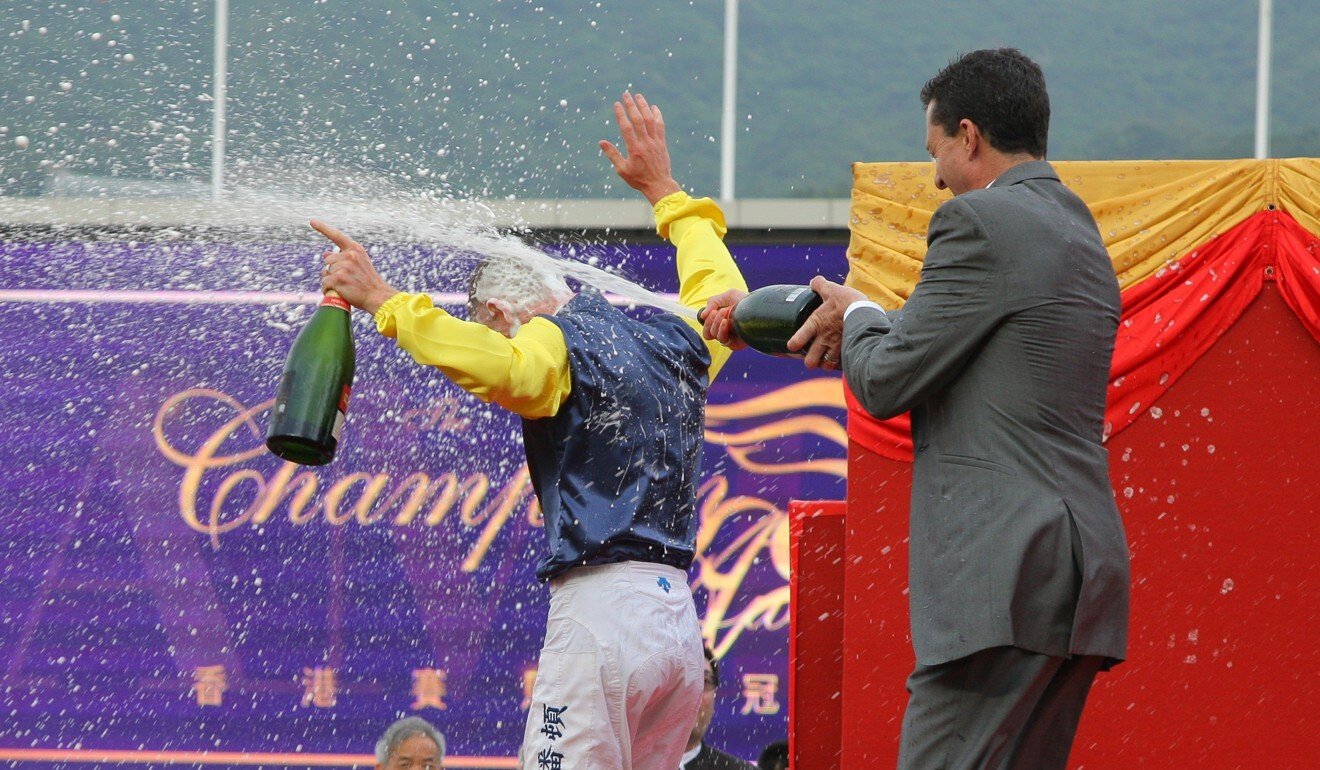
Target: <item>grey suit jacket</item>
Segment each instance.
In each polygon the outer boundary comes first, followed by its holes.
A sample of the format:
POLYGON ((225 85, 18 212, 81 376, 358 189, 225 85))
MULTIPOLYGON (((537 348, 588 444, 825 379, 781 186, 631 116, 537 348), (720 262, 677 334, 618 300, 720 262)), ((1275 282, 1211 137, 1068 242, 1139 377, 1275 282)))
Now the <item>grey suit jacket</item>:
POLYGON ((910 598, 913 645, 919 662, 934 666, 994 646, 1014 646, 1050 655, 1087 654, 1122 660, 1126 651, 1129 580, 1127 544, 1108 477, 1107 453, 1102 444, 1106 389, 1120 309, 1118 282, 1092 215, 1044 160, 1015 165, 986 189, 967 192, 942 205, 932 217, 922 277, 903 309, 892 313, 857 307, 845 320, 842 365, 849 388, 871 415, 885 419, 910 410, 915 453, 910 517, 910 598))

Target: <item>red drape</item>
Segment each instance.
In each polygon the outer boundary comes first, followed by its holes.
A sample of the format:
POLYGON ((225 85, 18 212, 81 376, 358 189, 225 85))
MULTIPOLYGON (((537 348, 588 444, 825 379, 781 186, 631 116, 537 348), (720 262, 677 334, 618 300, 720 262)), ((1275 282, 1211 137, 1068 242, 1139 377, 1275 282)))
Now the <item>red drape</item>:
MULTIPOLYGON (((1283 211, 1261 211, 1122 292, 1122 317, 1115 347, 1105 423, 1105 440, 1155 408, 1157 400, 1237 319, 1258 294, 1265 281, 1276 281, 1284 300, 1320 344, 1320 240, 1283 211)), ((912 453, 908 415, 880 422, 866 413, 845 386, 850 438, 871 451, 892 459, 911 461, 912 453)))

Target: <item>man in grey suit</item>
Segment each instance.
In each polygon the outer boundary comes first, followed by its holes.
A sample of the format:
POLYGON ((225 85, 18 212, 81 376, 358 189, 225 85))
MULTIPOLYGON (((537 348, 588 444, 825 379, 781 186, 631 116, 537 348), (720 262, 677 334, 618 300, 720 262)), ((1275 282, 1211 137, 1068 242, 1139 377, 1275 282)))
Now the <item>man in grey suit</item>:
MULTIPOLYGON (((1093 217, 1045 160, 1050 105, 1041 69, 1015 49, 974 51, 955 60, 921 91, 936 185, 956 195, 932 215, 921 280, 901 310, 889 314, 854 290, 817 278, 811 284, 825 301, 789 345, 808 349, 807 364, 829 368, 840 363, 851 390, 871 415, 886 419, 910 410, 915 453, 910 518, 910 614, 917 664, 907 683, 910 695, 900 743, 900 768, 1064 768, 1092 679, 1126 655, 1129 574, 1126 542, 1110 484, 1102 440, 1107 381, 1119 315, 1119 286, 1093 217)), ((707 307, 708 333, 729 338, 720 316, 736 297, 723 296, 707 307)))

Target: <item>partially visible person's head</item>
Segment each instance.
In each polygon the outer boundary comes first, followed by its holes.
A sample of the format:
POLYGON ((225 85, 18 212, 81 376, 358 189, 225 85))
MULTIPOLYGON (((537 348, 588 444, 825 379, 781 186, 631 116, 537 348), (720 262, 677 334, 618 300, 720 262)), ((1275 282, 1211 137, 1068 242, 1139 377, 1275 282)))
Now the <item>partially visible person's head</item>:
POLYGON ((777 741, 770 744, 763 750, 758 759, 757 766, 760 770, 789 770, 789 749, 787 741, 777 741))
POLYGON ((696 722, 690 735, 687 748, 690 749, 701 743, 713 717, 715 696, 719 683, 719 674, 718 663, 709 647, 703 646, 704 658, 704 684, 696 722))
POLYGON ((509 337, 514 336, 520 326, 539 314, 553 314, 573 296, 563 276, 548 266, 511 258, 492 258, 478 265, 473 274, 469 287, 468 310, 471 319, 509 337))
POLYGON ((936 163, 937 185, 958 194, 984 184, 978 175, 978 160, 984 163, 984 150, 992 150, 1003 156, 1020 156, 1039 159, 1046 157, 1050 111, 1049 100, 1043 73, 1036 63, 1016 49, 983 49, 959 56, 924 85, 920 99, 927 112, 927 149, 936 163))
POLYGON ((376 770, 439 770, 445 755, 445 739, 428 721, 418 717, 407 717, 394 722, 385 732, 375 745, 376 770))

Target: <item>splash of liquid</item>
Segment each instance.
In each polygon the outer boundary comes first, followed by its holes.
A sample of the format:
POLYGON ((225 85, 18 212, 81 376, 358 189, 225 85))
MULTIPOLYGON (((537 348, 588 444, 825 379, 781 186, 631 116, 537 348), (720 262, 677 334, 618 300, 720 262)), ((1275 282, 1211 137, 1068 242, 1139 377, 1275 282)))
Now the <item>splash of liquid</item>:
POLYGON ((272 226, 304 226, 313 216, 330 222, 356 239, 424 246, 444 257, 446 268, 466 269, 478 260, 513 260, 566 277, 637 304, 650 306, 695 320, 697 312, 592 262, 600 261, 588 251, 573 258, 555 256, 513 234, 500 232, 495 226, 496 214, 487 203, 456 198, 442 191, 404 192, 382 178, 336 172, 332 191, 310 195, 297 192, 325 185, 322 179, 300 181, 303 172, 285 170, 264 172, 263 179, 280 178, 278 188, 265 183, 240 187, 228 198, 228 206, 257 207, 272 226))

